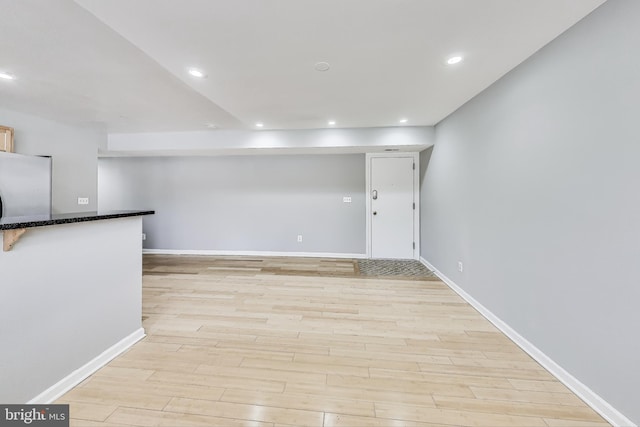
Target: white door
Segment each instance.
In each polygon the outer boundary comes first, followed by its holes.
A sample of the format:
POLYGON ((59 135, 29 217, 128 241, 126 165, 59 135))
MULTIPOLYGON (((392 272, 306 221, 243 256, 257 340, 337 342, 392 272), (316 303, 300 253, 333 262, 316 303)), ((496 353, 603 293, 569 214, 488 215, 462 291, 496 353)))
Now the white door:
POLYGON ((415 201, 415 155, 406 157, 370 157, 370 196, 371 201, 369 213, 371 230, 371 258, 415 259, 415 201))

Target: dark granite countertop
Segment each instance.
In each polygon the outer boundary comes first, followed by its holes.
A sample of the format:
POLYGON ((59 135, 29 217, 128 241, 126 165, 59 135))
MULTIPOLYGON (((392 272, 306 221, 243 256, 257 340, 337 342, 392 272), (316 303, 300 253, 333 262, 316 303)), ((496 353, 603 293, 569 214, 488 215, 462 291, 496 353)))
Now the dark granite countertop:
POLYGON ((125 210, 121 211, 101 211, 54 214, 47 214, 30 216, 16 217, 4 217, 0 219, 0 231, 5 230, 30 228, 54 225, 76 223, 130 217, 137 216, 152 215, 156 211, 148 210, 144 211, 132 210, 125 210))

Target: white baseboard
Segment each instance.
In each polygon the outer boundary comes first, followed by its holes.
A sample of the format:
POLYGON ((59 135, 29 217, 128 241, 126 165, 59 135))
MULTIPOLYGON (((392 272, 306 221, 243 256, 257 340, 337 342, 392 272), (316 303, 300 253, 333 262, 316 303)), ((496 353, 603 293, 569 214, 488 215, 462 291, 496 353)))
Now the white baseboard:
POLYGON ((27 404, 48 404, 53 402, 116 357, 140 340, 145 337, 144 329, 140 328, 111 347, 52 386, 29 401, 27 404))
POLYGON ((569 373, 534 345, 527 340, 461 288, 450 279, 422 257, 420 257, 420 261, 433 272, 455 292, 467 302, 523 350, 572 391, 588 405, 614 426, 627 427, 637 427, 634 423, 593 391, 569 373))
POLYGON ((196 255, 219 256, 246 256, 269 257, 318 257, 320 258, 363 259, 367 258, 366 254, 348 253, 334 253, 312 252, 288 252, 266 251, 240 251, 218 250, 198 250, 166 249, 143 249, 143 254, 179 255, 196 255))

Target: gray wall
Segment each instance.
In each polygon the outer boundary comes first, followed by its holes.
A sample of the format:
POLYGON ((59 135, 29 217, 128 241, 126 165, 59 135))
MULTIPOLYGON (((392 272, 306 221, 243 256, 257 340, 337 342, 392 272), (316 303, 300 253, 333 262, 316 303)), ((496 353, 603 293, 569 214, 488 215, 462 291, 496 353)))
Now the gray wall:
MULTIPOLYGON (((0 301, 0 403, 26 403, 141 328, 142 301, 141 288, 142 266, 140 242, 141 219, 136 217, 74 224, 67 224, 30 229, 10 252, 0 252, 0 271, 2 275, 2 297, 0 301)), ((0 233, 0 242, 5 237, 0 233)))
POLYGON ((97 153, 98 147, 106 145, 106 133, 74 127, 34 116, 0 109, 0 125, 9 126, 15 128, 15 151, 20 154, 53 156, 52 200, 53 210, 57 212, 75 212, 96 210, 97 204, 97 153), (89 205, 78 206, 77 197, 89 197, 89 205))
POLYGON ((309 252, 365 254, 365 162, 363 154, 353 155, 198 157, 106 158, 99 160, 99 183, 100 209, 123 209, 148 208, 156 210, 156 215, 144 219, 144 230, 147 235, 146 248, 159 249, 243 251, 309 252), (343 196, 352 196, 352 203, 343 203, 343 196), (297 243, 297 234, 303 234, 303 243, 297 243))
POLYGON ((420 152, 420 157, 419 161, 420 165, 420 174, 419 178, 420 186, 420 210, 421 214, 420 223, 420 237, 421 247, 420 252, 423 257, 426 239, 430 236, 427 235, 427 229, 422 224, 424 216, 423 210, 426 209, 426 201, 428 200, 426 192, 429 187, 425 185, 426 174, 433 152, 434 147, 432 146, 420 152))
POLYGON ((640 4, 637 0, 611 0, 435 127, 437 140, 422 186, 422 256, 537 347, 633 421, 640 423, 640 383, 638 326, 640 322, 640 198, 638 194, 640 149, 637 126, 640 111, 640 4), (464 261, 464 272, 457 272, 457 261, 464 261))

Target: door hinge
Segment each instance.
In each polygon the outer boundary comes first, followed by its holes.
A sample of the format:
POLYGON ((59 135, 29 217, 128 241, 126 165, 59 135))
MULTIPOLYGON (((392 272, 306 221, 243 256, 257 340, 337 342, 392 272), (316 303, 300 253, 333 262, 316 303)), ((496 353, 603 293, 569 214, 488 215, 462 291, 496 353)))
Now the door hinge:
POLYGON ((413 248, 415 251, 415 242, 413 242, 413 248))
POLYGON ((415 201, 413 204, 413 210, 415 210, 415 201))
POLYGON ((412 169, 415 170, 415 163, 414 161, 412 169))

